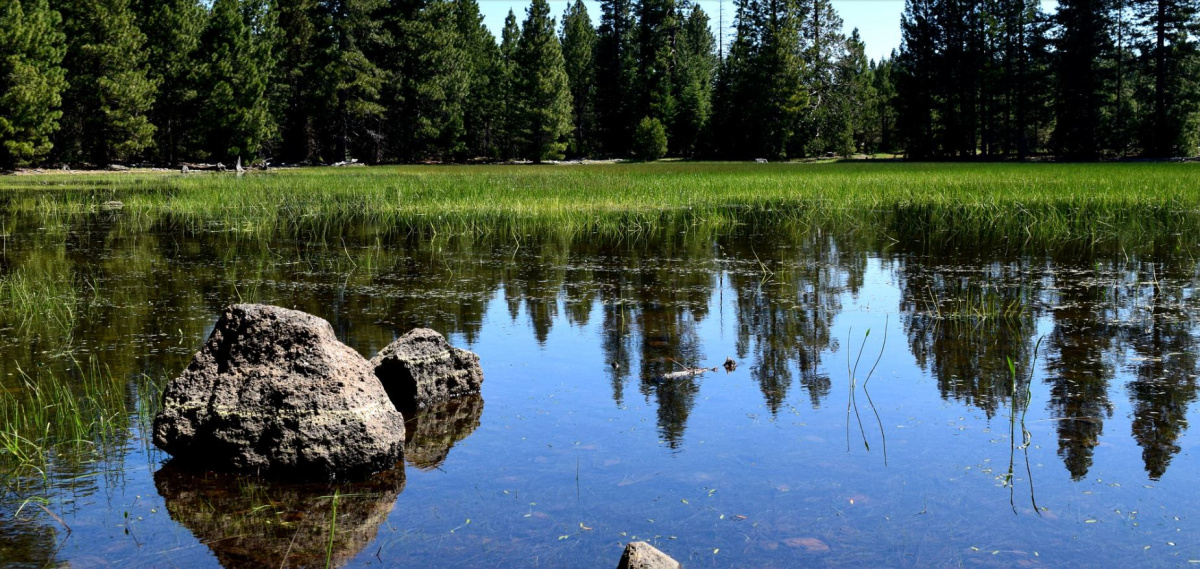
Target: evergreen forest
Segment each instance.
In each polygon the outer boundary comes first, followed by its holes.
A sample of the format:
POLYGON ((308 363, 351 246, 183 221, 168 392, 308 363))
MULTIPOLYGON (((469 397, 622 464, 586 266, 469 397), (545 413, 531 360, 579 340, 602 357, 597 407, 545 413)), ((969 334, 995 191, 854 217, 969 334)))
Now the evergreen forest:
POLYGON ((0 0, 0 169, 58 165, 77 167, 134 164, 172 166, 192 162, 303 164, 611 158, 786 159, 880 153, 935 160, 1023 159, 1037 156, 1081 160, 1194 156, 1200 143, 1200 0, 1062 0, 1051 14, 1036 0, 905 0, 901 46, 881 61, 869 60, 857 29, 847 34, 830 0, 730 0, 734 26, 723 38, 714 35, 709 15, 689 0, 600 0, 598 15, 576 0, 557 16, 545 0, 534 0, 521 17, 510 11, 497 38, 484 24, 477 0, 0 0))

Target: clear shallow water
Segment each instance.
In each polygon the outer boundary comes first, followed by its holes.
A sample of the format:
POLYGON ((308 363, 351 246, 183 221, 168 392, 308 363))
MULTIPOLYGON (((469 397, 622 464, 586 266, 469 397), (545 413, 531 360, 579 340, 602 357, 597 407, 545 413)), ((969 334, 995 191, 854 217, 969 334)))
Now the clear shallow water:
POLYGON ((614 567, 626 540, 648 540, 689 566, 1179 566, 1200 559, 1194 434, 1188 429, 1197 393, 1196 264, 1187 250, 1131 257, 1120 251, 1013 252, 968 244, 908 247, 909 239, 870 239, 858 234, 742 227, 726 235, 671 233, 617 238, 536 236, 480 238, 395 236, 368 232, 262 240, 231 231, 181 233, 163 224, 148 231, 126 229, 118 213, 33 228, 21 219, 10 222, 3 268, 66 277, 79 290, 71 334, 10 322, 0 344, 0 370, 9 389, 20 389, 19 374, 66 374, 72 359, 97 362, 128 383, 132 409, 137 376, 171 377, 185 366, 226 303, 269 302, 312 312, 330 321, 342 340, 368 357, 411 326, 428 325, 481 356, 486 377, 482 395, 410 421, 406 465, 365 483, 338 486, 294 486, 174 469, 146 440, 135 419, 110 453, 52 457, 45 509, 10 493, 0 509, 0 560, 6 565, 238 567, 341 564, 356 566, 614 567), (681 366, 719 366, 728 355, 739 367, 681 380, 654 379, 681 366))

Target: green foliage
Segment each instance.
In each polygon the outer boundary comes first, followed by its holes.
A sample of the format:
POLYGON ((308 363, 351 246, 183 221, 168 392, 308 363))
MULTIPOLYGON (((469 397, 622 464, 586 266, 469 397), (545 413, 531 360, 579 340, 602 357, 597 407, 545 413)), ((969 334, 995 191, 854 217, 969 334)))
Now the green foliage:
POLYGON ((90 161, 99 166, 140 156, 152 145, 155 127, 150 121, 148 113, 155 100, 158 82, 148 76, 144 34, 139 30, 129 0, 58 0, 52 6, 62 14, 68 49, 63 61, 69 86, 63 97, 63 129, 57 137, 56 152, 66 161, 90 161))
POLYGON ((464 125, 463 105, 470 88, 469 60, 456 31, 458 21, 453 4, 447 0, 434 0, 429 2, 399 2, 391 5, 388 23, 394 43, 389 57, 393 62, 388 68, 395 88, 386 99, 389 107, 388 121, 392 144, 397 157, 403 160, 415 160, 448 158, 465 150, 462 144, 464 125))
POLYGON ((354 157, 373 163, 382 160, 382 125, 386 109, 380 102, 382 88, 386 78, 384 72, 369 55, 382 49, 383 33, 381 23, 373 17, 383 4, 383 0, 326 0, 318 4, 322 32, 319 41, 321 49, 318 59, 319 71, 325 93, 325 122, 317 129, 327 135, 324 147, 330 149, 328 159, 343 161, 354 157))
POLYGON ((1073 159, 1093 159, 1099 157, 1103 148, 1102 132, 1108 88, 1106 84, 1107 74, 1103 73, 1104 56, 1112 50, 1112 40, 1109 31, 1111 24, 1110 14, 1099 0, 1065 0, 1060 3, 1056 17, 1061 30, 1056 46, 1055 73, 1057 81, 1055 97, 1056 124, 1054 134, 1054 143, 1058 151, 1073 159))
POLYGON ((460 46, 467 56, 468 89, 463 109, 464 117, 463 143, 459 146, 461 155, 467 157, 491 156, 495 154, 495 133, 502 116, 503 95, 501 91, 503 83, 500 61, 500 52, 494 37, 485 25, 476 0, 456 0, 454 5, 460 46))
POLYGON ((1055 123, 1059 147, 1074 157, 1095 156, 1101 143, 1102 85, 1108 75, 1101 57, 1107 50, 1108 41, 1101 2, 1069 0, 1060 3, 1059 17, 1064 24, 1052 58, 1049 42, 1054 35, 1038 3, 1025 0, 1000 0, 983 4, 952 0, 908 0, 902 22, 903 45, 893 61, 892 79, 896 89, 897 128, 902 131, 907 155, 914 158, 971 158, 1009 155, 1022 158, 1044 146, 1049 126, 1055 123), (1058 91, 1051 85, 1048 70, 1052 62, 1060 67, 1058 91), (1051 93, 1061 101, 1056 119, 1051 118, 1051 93))
POLYGON ((601 20, 598 32, 596 51, 596 97, 595 108, 600 149, 602 153, 613 156, 624 156, 628 154, 633 124, 637 115, 632 114, 632 102, 634 98, 637 69, 637 55, 634 42, 636 29, 632 9, 634 3, 630 0, 601 0, 601 20))
POLYGON ((274 133, 275 123, 270 111, 267 89, 276 59, 274 45, 277 34, 274 16, 260 0, 215 0, 201 39, 198 74, 199 89, 206 94, 200 107, 205 152, 214 159, 231 162, 239 158, 255 159, 263 145, 274 133))
POLYGON ((577 0, 564 12, 562 25, 561 42, 566 73, 573 104, 572 120, 573 130, 568 149, 568 153, 575 156, 585 156, 590 154, 594 146, 595 126, 594 102, 595 96, 595 78, 596 72, 594 58, 597 40, 596 32, 592 25, 585 5, 582 0, 577 0))
POLYGON ((195 0, 135 0, 134 8, 139 27, 146 37, 147 76, 158 85, 157 95, 147 114, 151 123, 155 125, 153 156, 160 163, 173 164, 196 149, 197 139, 195 113, 200 95, 193 81, 193 67, 207 15, 205 9, 195 0))
POLYGON ((760 158, 783 159, 803 149, 802 140, 796 136, 801 122, 809 111, 811 101, 806 86, 801 31, 805 13, 799 0, 784 0, 764 5, 745 0, 738 1, 736 34, 724 67, 717 97, 719 101, 718 113, 723 116, 717 132, 725 155, 741 158, 760 158))
POLYGON ((45 0, 0 0, 0 169, 7 169, 36 162, 47 156, 53 146, 50 137, 58 127, 58 120, 61 116, 61 93, 66 86, 61 62, 65 52, 65 35, 60 31, 61 22, 58 13, 51 10, 45 0))
POLYGON ((633 149, 635 156, 646 161, 654 161, 664 157, 668 148, 667 134, 662 122, 656 118, 644 117, 639 123, 634 132, 633 149))
POLYGON ((1197 74, 1200 70, 1200 3, 1193 0, 1136 0, 1131 3, 1143 31, 1137 45, 1140 56, 1139 67, 1146 79, 1140 83, 1137 96, 1145 110, 1139 126, 1139 137, 1144 154, 1155 157, 1190 156, 1200 152, 1197 146, 1200 135, 1200 81, 1197 74))
POLYGON ((871 152, 874 148, 874 143, 869 134, 870 129, 878 122, 875 114, 878 110, 876 100, 878 96, 874 84, 873 71, 865 53, 865 46, 856 28, 846 42, 845 57, 838 62, 836 80, 838 86, 837 97, 839 104, 839 126, 834 151, 845 156, 855 152, 871 152))
POLYGON ((675 51, 679 25, 678 16, 674 0, 640 0, 636 5, 636 34, 637 70, 632 117, 652 117, 658 119, 664 126, 673 124, 677 110, 674 77, 676 70, 675 51))
POLYGON ((808 107, 797 128, 797 139, 790 146, 789 155, 822 155, 826 153, 849 154, 852 150, 852 119, 850 115, 850 103, 846 99, 855 70, 846 68, 858 64, 846 61, 849 57, 846 40, 841 33, 842 21, 833 8, 830 0, 812 0, 803 16, 800 33, 803 39, 803 81, 808 93, 808 107))
POLYGON ((519 124, 517 110, 517 95, 515 77, 517 46, 520 39, 520 30, 514 12, 510 9, 506 17, 499 49, 500 53, 498 67, 499 88, 501 100, 501 118, 499 122, 498 151, 499 158, 510 159, 517 155, 516 130, 519 124))
POLYGON ((902 151, 910 158, 1022 158, 1051 151, 1072 159, 1193 154, 1200 140, 1200 6, 1196 0, 1061 0, 1053 17, 1032 0, 906 0, 900 49, 885 61, 870 62, 861 36, 844 37, 832 0, 735 0, 734 35, 724 58, 718 57, 708 15, 692 0, 600 0, 599 27, 593 28, 584 0, 568 4, 557 36, 553 19, 535 4, 521 28, 511 10, 498 41, 485 25, 476 0, 0 0, 0 167, 10 168, 53 160, 98 165, 145 158, 160 163, 265 158, 289 163, 422 161, 632 155, 635 130, 643 117, 657 119, 667 135, 669 154, 690 157, 786 159, 861 152, 902 151))
POLYGON ((677 40, 676 65, 674 77, 677 103, 671 143, 676 152, 684 156, 695 156, 707 146, 704 138, 709 129, 713 112, 712 103, 715 74, 719 63, 716 52, 716 41, 709 26, 709 18, 697 3, 688 13, 681 16, 682 26, 677 40))
POLYGON ((322 134, 324 110, 328 108, 329 93, 321 79, 322 66, 319 57, 324 37, 318 34, 319 29, 325 29, 317 23, 321 17, 317 0, 293 0, 278 4, 277 19, 281 40, 277 46, 279 61, 274 70, 271 88, 268 93, 269 102, 278 122, 279 144, 272 148, 276 157, 288 163, 318 162, 322 155, 322 147, 327 144, 322 134))
POLYGON ((875 117, 875 123, 866 126, 865 135, 865 149, 868 153, 881 152, 895 152, 897 148, 896 143, 896 90, 893 76, 895 67, 894 60, 895 54, 893 50, 892 58, 884 59, 878 62, 871 62, 872 86, 875 92, 874 108, 866 117, 875 117))
POLYGON ((571 95, 559 40, 554 31, 555 23, 549 15, 549 7, 546 0, 533 0, 522 26, 521 35, 516 48, 513 73, 517 124, 515 134, 525 157, 535 162, 562 158, 566 145, 564 140, 571 130, 571 95))

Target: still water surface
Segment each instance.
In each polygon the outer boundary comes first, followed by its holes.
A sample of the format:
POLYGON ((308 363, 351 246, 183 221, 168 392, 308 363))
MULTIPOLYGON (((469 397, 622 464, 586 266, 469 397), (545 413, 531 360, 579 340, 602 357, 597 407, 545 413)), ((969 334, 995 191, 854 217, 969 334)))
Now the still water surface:
POLYGON ((920 244, 900 236, 869 238, 850 232, 743 226, 723 233, 676 231, 624 236, 415 236, 365 230, 264 238, 219 227, 195 233, 164 224, 130 230, 118 212, 56 222, 9 218, 0 270, 60 278, 77 290, 69 334, 8 321, 0 345, 0 373, 10 390, 20 389, 22 375, 67 374, 75 362, 94 362, 128 382, 130 409, 137 407, 137 377, 169 378, 180 371, 205 339, 222 307, 237 300, 275 303, 329 319, 341 340, 368 357, 413 326, 430 326, 481 357, 485 375, 482 397, 453 402, 409 420, 406 464, 361 484, 296 486, 177 469, 151 445, 135 418, 111 452, 51 458, 43 508, 11 492, 0 505, 0 565, 20 567, 198 567, 320 566, 615 567, 625 541, 646 539, 690 567, 957 566, 1021 567, 1178 566, 1200 561, 1197 435, 1189 430, 1197 394, 1197 270, 1188 249, 1131 254, 1117 247, 1032 251, 968 243, 920 244), (681 367, 718 366, 729 356, 738 366, 687 379, 656 379, 681 367))

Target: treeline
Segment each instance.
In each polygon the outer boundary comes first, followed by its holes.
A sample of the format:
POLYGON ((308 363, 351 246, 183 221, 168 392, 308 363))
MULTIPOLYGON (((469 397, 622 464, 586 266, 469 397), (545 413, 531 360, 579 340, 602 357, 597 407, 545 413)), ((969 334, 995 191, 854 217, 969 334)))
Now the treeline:
POLYGON ((1059 0, 1056 14, 1043 13, 1038 0, 907 0, 902 25, 903 45, 892 63, 897 95, 894 101, 900 144, 911 158, 1022 157, 1041 152, 1081 160, 1134 156, 1163 157, 1196 155, 1200 136, 1200 0, 1059 0))
POLYGON ((1037 0, 905 0, 902 47, 882 62, 869 61, 857 30, 847 37, 829 0, 734 0, 734 33, 720 44, 710 30, 709 16, 689 0, 602 0, 597 24, 577 0, 555 21, 546 0, 534 0, 521 23, 511 10, 498 39, 484 26, 476 0, 63 0, 0 0, 0 169, 43 164, 151 163, 169 165, 187 161, 307 163, 595 157, 787 158, 899 151, 910 157, 938 159, 1059 155, 1077 159, 1193 155, 1200 135, 1200 0, 1061 0, 1056 14, 1043 13, 1037 0))
POLYGON ((477 0, 93 0, 0 0, 0 169, 41 164, 177 163, 268 159, 276 163, 326 163, 354 159, 366 162, 583 157, 733 156, 780 158, 860 149, 870 137, 871 70, 857 34, 847 39, 828 0, 738 0, 736 35, 722 60, 705 12, 687 0, 603 0, 597 26, 580 0, 570 5, 557 24, 545 0, 534 0, 521 23, 511 11, 497 40, 483 24, 477 0))

